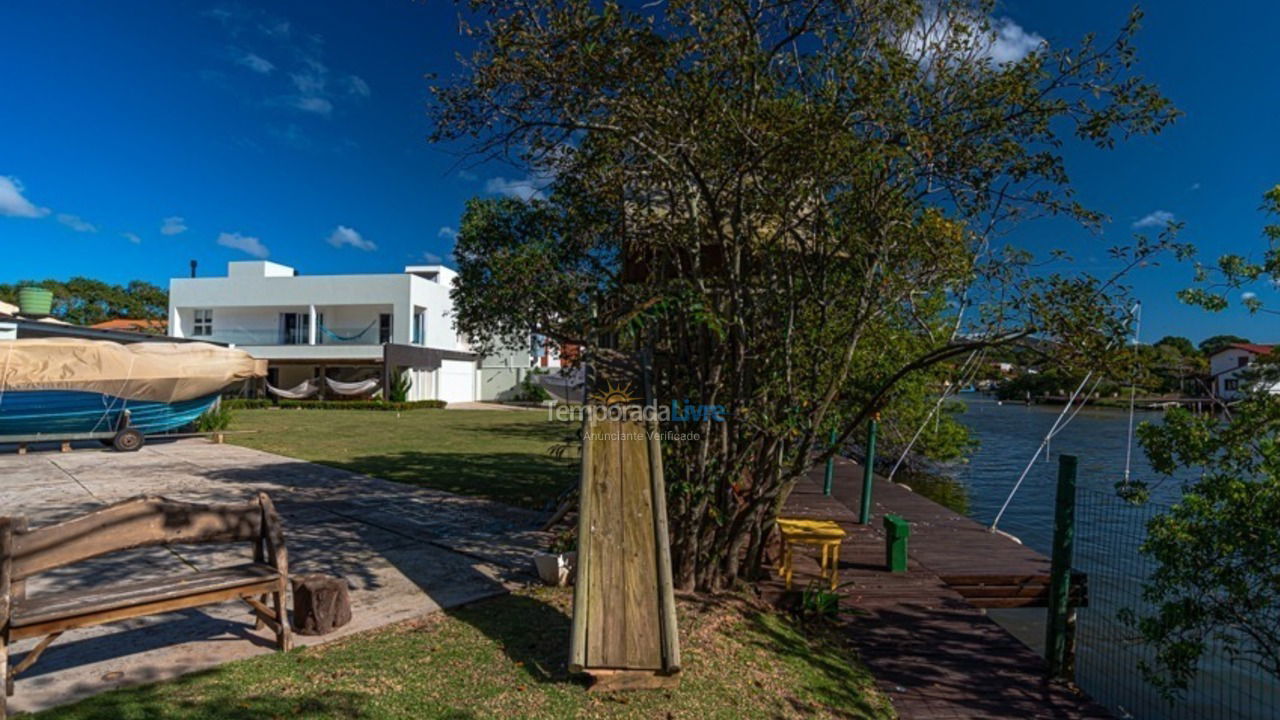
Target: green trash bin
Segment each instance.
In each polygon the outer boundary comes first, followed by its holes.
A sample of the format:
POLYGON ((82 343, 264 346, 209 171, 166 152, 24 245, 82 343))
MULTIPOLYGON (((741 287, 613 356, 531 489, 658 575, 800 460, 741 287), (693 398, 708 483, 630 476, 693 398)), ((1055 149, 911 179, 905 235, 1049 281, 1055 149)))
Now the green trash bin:
POLYGON ((887 514, 882 517, 886 536, 886 561, 887 569, 891 572, 903 572, 907 571, 908 540, 910 533, 909 524, 902 517, 892 514, 887 514))

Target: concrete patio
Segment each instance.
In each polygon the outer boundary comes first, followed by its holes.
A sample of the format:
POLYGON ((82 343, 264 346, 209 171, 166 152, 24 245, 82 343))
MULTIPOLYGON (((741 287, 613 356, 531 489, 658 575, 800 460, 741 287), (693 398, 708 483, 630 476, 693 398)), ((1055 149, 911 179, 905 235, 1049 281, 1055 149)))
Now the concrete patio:
MULTIPOLYGON (((298 645, 322 642, 502 593, 514 584, 534 581, 529 554, 546 543, 538 514, 488 501, 413 487, 250 449, 194 439, 151 444, 138 453, 124 454, 87 446, 65 453, 40 448, 23 457, 0 445, 0 515, 26 515, 34 529, 135 495, 153 494, 190 502, 223 503, 246 501, 263 490, 272 497, 284 521, 291 573, 323 573, 345 578, 351 591, 354 620, 338 632, 322 638, 294 636, 298 645)), ((70 632, 58 640, 33 667, 18 677, 10 711, 36 710, 70 702, 111 688, 160 680, 273 650, 269 630, 255 631, 246 605, 236 602, 70 632)), ((156 547, 118 553, 31 578, 27 593, 118 583, 228 565, 250 559, 248 544, 237 546, 156 547)), ((16 662, 35 643, 34 639, 15 644, 16 662)))

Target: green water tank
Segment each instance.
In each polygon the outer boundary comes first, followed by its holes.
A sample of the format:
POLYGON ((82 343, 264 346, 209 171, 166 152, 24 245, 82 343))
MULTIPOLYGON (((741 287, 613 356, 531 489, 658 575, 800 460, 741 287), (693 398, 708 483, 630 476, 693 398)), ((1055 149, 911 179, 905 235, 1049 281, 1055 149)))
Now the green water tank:
POLYGON ((18 290, 19 312, 24 315, 43 316, 51 314, 53 295, 51 291, 40 287, 25 286, 18 290))

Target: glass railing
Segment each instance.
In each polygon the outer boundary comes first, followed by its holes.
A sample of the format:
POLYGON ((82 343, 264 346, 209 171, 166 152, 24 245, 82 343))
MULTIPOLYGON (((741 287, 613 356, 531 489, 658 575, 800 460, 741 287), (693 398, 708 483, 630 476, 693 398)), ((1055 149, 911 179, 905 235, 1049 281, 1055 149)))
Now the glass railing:
MULTIPOLYGON (((307 331, 293 331, 285 332, 277 330, 231 329, 215 328, 212 335, 192 339, 207 339, 215 342, 246 346, 305 345, 309 344, 307 331)), ((330 328, 324 325, 316 329, 316 345, 381 345, 379 329, 376 325, 372 327, 340 327, 330 328)))

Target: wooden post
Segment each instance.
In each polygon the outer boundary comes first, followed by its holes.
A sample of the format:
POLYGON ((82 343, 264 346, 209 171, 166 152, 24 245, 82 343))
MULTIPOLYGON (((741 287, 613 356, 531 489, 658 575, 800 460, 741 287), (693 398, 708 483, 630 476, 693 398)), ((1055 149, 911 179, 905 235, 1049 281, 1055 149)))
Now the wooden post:
MULTIPOLYGON (((826 462, 824 478, 823 494, 829 497, 832 493, 834 468, 834 454, 826 462)), ((834 428, 830 433, 829 440, 829 447, 833 447, 836 443, 837 439, 837 432, 834 428)))
POLYGON ((866 448, 866 452, 860 510, 860 523, 865 525, 870 523, 871 508, 877 436, 879 415, 875 414, 869 422, 866 448))
POLYGON ((1073 455, 1060 455, 1056 496, 1050 586, 1046 624, 1046 659, 1050 677, 1069 679, 1068 672, 1073 663, 1068 661, 1069 607, 1070 582, 1075 526, 1075 503, 1078 460, 1073 455))
POLYGON ((591 472, 594 463, 591 415, 591 407, 583 403, 584 418, 582 428, 582 439, 576 569, 574 588, 573 610, 568 667, 571 673, 581 673, 586 666, 587 658, 586 618, 588 606, 587 589, 588 570, 591 560, 589 536, 593 521, 591 514, 592 505, 589 500, 591 472))
POLYGON ((659 426, 656 421, 641 425, 647 430, 654 533, 656 545, 655 557, 658 574, 658 593, 661 606, 661 638, 663 672, 676 674, 681 668, 681 658, 678 636, 678 626, 674 596, 674 586, 669 544, 669 533, 662 459, 659 437, 659 426))

